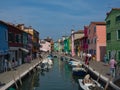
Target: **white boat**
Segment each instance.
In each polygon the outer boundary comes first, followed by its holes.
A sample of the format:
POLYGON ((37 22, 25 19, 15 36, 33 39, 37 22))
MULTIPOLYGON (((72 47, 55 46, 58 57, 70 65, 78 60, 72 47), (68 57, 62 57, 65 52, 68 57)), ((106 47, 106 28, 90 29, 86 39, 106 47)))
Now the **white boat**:
POLYGON ((49 65, 53 65, 53 61, 49 59, 48 62, 49 65))
POLYGON ((78 79, 79 84, 82 89, 85 90, 95 90, 93 89, 98 90, 104 90, 102 86, 95 80, 93 80, 89 83, 85 83, 84 84, 83 79, 78 79), (95 89, 96 88, 98 89, 95 89))
POLYGON ((73 67, 80 66, 82 65, 80 61, 69 61, 68 64, 73 67))

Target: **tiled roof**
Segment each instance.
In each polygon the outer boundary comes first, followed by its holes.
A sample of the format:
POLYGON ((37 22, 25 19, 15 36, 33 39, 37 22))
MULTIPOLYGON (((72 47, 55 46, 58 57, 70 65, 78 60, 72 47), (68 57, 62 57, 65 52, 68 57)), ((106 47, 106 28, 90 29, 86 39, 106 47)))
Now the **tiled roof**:
POLYGON ((90 22, 96 25, 106 25, 106 23, 104 22, 90 22))

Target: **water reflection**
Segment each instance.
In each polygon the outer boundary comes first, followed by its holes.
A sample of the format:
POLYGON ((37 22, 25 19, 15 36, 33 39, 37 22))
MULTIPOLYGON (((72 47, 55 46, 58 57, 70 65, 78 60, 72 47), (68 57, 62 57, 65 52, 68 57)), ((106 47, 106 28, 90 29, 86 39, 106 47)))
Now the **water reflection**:
POLYGON ((54 60, 54 64, 52 68, 50 70, 46 71, 42 71, 40 70, 36 72, 28 78, 26 79, 28 80, 25 80, 23 85, 22 88, 21 86, 19 90, 68 90, 66 89, 71 90, 80 90, 80 88, 78 82, 78 78, 82 78, 81 77, 77 77, 72 75, 71 69, 66 62, 59 60, 56 58, 54 60))

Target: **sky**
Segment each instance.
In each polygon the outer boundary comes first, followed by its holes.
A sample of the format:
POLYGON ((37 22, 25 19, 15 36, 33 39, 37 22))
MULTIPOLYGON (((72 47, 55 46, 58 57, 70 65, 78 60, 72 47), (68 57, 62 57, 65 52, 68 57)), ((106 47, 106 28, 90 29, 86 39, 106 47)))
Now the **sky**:
POLYGON ((83 30, 85 25, 89 25, 91 21, 105 21, 106 15, 106 13, 110 11, 113 8, 120 8, 120 0, 3 0, 0 4, 0 20, 7 22, 9 22, 15 24, 23 24, 27 27, 32 26, 33 29, 37 30, 40 34, 40 39, 43 39, 47 37, 51 37, 53 40, 57 40, 63 36, 72 34, 71 33, 71 29, 74 29, 75 31, 79 30, 83 30))

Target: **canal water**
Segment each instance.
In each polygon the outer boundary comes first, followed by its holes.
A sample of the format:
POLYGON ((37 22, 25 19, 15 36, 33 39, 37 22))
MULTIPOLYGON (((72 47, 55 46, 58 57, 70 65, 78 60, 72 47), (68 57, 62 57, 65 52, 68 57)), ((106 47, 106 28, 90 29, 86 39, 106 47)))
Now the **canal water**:
POLYGON ((54 63, 52 67, 52 68, 47 71, 43 71, 43 72, 40 70, 39 70, 34 73, 31 74, 33 75, 28 76, 25 80, 24 78, 23 84, 24 85, 20 86, 19 90, 81 90, 78 83, 78 78, 83 78, 81 77, 73 76, 72 73, 70 66, 65 62, 57 59, 58 58, 54 58, 54 63))

